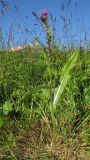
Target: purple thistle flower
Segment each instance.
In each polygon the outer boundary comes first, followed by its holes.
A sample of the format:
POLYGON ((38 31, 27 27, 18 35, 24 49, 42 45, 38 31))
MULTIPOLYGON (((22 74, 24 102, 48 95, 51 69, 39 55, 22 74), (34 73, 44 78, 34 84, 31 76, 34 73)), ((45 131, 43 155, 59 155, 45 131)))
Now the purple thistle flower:
POLYGON ((45 23, 47 21, 48 15, 48 10, 45 9, 41 11, 40 14, 40 18, 43 23, 45 23))

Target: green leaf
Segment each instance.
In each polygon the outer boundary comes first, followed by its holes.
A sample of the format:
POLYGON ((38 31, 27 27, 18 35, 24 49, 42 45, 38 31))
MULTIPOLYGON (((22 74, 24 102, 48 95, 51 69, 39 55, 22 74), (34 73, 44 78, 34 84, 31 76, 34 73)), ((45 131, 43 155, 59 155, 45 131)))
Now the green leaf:
POLYGON ((10 101, 6 101, 3 105, 3 111, 4 115, 6 115, 10 112, 8 111, 12 111, 13 107, 12 109, 12 103, 10 101))
POLYGON ((57 103, 65 88, 70 77, 70 73, 73 68, 74 67, 78 57, 79 53, 78 51, 75 51, 71 56, 68 61, 65 65, 63 69, 62 70, 60 81, 60 84, 55 95, 53 103, 53 107, 56 108, 57 103))

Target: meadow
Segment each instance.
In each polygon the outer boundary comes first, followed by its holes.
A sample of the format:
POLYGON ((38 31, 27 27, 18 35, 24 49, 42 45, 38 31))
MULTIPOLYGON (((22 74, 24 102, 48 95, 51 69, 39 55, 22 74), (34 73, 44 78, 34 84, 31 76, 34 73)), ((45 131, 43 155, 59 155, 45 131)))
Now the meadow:
POLYGON ((37 54, 34 49, 30 49, 27 53, 25 49, 20 51, 4 51, 0 53, 0 159, 4 160, 7 159, 13 160, 19 159, 23 160, 27 159, 36 160, 41 159, 50 160, 60 160, 58 159, 67 160, 75 159, 90 160, 90 150, 90 56, 90 52, 83 49, 78 49, 74 51, 61 51, 55 45, 52 49, 51 56, 44 51, 43 47, 39 55, 39 49, 37 54), (51 93, 51 88, 52 90, 52 96, 51 93), (53 101, 53 105, 51 101, 53 101))
MULTIPOLYGON (((22 49, 11 50, 8 42, 8 49, 2 47, 0 51, 0 159, 3 160, 90 160, 90 49, 86 46, 81 46, 81 45, 77 47, 71 44, 71 48, 68 46, 64 48, 57 44, 55 37, 55 29, 50 24, 48 18, 48 11, 43 9, 39 18, 33 11, 32 13, 41 27, 42 27, 45 33, 47 43, 44 46, 42 41, 40 41, 38 37, 35 37, 35 42, 33 46, 27 45, 22 49)), ((12 28, 9 35, 9 41, 12 41, 12 28)), ((64 22, 64 26, 66 27, 66 22, 65 18, 61 17, 64 22)), ((65 28, 64 28, 65 33, 68 38, 65 28)), ((1 42, 3 47, 2 38, 1 40, 1 42)), ((87 39, 84 39, 86 44, 87 39)), ((52 16, 51 19, 55 21, 52 16)), ((70 6, 70 0, 68 4, 70 6)))

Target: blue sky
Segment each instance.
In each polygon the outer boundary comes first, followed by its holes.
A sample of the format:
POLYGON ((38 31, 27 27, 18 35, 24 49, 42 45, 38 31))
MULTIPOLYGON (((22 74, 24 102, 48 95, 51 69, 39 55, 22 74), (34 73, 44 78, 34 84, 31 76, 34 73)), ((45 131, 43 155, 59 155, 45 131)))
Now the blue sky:
MULTIPOLYGON (((35 25, 37 22, 33 16, 32 13, 32 11, 36 12, 39 17, 40 10, 44 9, 48 9, 49 13, 52 13, 53 17, 56 17, 56 22, 55 26, 56 30, 56 36, 58 40, 60 40, 61 43, 67 43, 67 40, 69 44, 69 42, 74 41, 77 43, 80 41, 80 38, 84 39, 85 35, 84 33, 86 33, 87 40, 89 40, 90 34, 90 0, 44 0, 46 1, 40 0, 7 0, 9 8, 9 11, 3 15, 2 14, 2 6, 0 3, 0 27, 2 27, 3 35, 4 39, 7 41, 10 32, 10 28, 11 26, 14 37, 14 41, 15 45, 18 41, 18 45, 25 43, 26 40, 28 44, 30 41, 34 41, 34 36, 39 35, 40 35, 40 40, 43 42, 45 42, 45 33, 44 35, 43 30, 38 23, 38 25, 35 25), (68 30, 69 28, 69 31, 65 32, 64 28, 63 17, 66 19, 67 29, 68 30), (31 33, 30 35, 30 33, 26 34, 25 29, 27 28, 31 33), (64 11, 62 10, 64 7, 64 11), (70 23, 69 25, 69 21, 70 19, 70 23)), ((84 43, 86 42, 81 42, 84 43)))

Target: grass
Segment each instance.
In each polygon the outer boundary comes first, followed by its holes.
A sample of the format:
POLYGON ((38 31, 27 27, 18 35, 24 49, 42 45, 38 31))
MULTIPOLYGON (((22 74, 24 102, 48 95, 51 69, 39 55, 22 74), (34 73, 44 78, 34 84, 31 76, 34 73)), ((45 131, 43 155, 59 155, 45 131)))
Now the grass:
MULTIPOLYGON (((37 16, 36 13, 32 12, 33 15, 45 33, 47 41, 47 48, 40 42, 39 38, 35 37, 35 43, 33 49, 28 46, 20 51, 16 51, 4 50, 0 51, 0 159, 3 160, 46 160, 90 160, 90 51, 85 49, 82 46, 78 49, 69 50, 66 48, 60 50, 56 45, 55 31, 52 25, 54 25, 55 21, 51 14, 51 20, 49 25, 49 20, 47 16, 42 19, 37 16)), ((61 16, 64 23, 65 28, 66 24, 66 19, 61 16)), ((68 37, 68 32, 64 27, 65 30, 66 37, 68 37)), ((9 39, 12 39, 12 33, 11 32, 9 39)), ((68 2, 68 8, 71 2, 72 1, 68 2)), ((64 11, 62 7, 63 13, 64 11)), ((3 43, 2 46, 3 49, 3 43)))
POLYGON ((43 51, 39 54, 35 54, 35 51, 33 50, 26 52, 24 49, 20 52, 11 52, 5 51, 4 53, 0 53, 0 116, 1 114, 0 123, 0 159, 5 160, 13 160, 19 159, 23 160, 27 159, 36 160, 40 159, 51 160, 57 160, 61 159, 64 160, 76 159, 89 160, 90 152, 90 55, 90 51, 83 50, 79 50, 73 53, 74 52, 70 52, 64 53, 57 48, 53 47, 52 50, 52 54, 50 62, 48 64, 48 55, 43 51), (63 88, 62 94, 59 94, 57 102, 56 102, 52 119, 50 104, 50 76, 52 81, 52 85, 53 101, 59 87, 63 88), (78 58, 74 61, 74 54, 76 55, 77 52, 79 53, 78 58), (53 119, 54 117, 55 121, 55 127, 54 129, 53 119), (56 138, 53 144, 53 137, 56 138), (56 127, 56 133, 53 131, 56 127), (70 69, 71 63, 72 65, 70 69))

